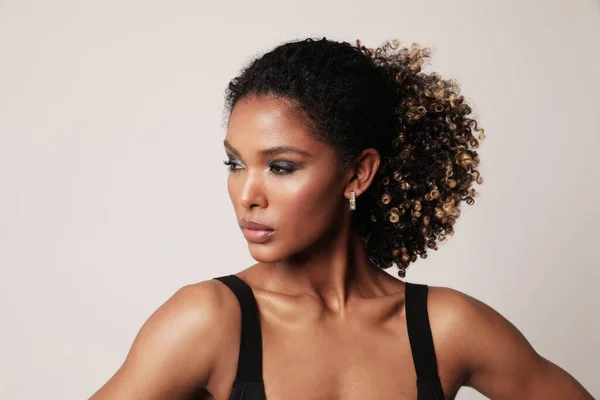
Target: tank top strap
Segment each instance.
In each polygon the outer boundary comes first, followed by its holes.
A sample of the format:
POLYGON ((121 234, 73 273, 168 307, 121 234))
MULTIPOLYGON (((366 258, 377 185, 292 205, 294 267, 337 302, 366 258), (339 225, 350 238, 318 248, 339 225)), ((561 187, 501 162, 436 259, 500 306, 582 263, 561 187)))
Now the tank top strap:
POLYGON ((437 362, 427 308, 428 285, 406 282, 406 287, 405 303, 406 313, 407 327, 411 349, 417 377, 417 385, 428 380, 439 380, 438 373, 437 362))
POLYGON ((222 282, 228 286, 233 292, 237 298, 241 308, 241 334, 237 373, 234 383, 247 382, 262 382, 262 339, 257 302, 250 286, 240 278, 233 274, 230 275, 212 278, 222 282))

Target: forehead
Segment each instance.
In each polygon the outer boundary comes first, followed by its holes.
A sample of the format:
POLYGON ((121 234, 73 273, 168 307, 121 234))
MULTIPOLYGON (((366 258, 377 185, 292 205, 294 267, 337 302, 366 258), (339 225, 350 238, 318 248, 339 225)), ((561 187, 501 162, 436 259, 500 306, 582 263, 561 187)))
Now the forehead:
POLYGON ((227 129, 226 140, 241 153, 250 153, 255 151, 277 146, 292 146, 309 152, 313 155, 332 151, 332 147, 318 140, 309 130, 308 122, 301 112, 291 101, 279 98, 261 98, 253 96, 238 100, 231 113, 227 129))

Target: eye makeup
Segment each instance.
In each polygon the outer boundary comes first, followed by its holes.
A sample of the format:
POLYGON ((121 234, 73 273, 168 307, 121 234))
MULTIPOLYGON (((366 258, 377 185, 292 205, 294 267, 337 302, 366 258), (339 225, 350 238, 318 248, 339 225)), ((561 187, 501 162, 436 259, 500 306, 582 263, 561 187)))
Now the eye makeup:
POLYGON ((240 164, 230 159, 228 160, 224 160, 223 163, 228 167, 228 171, 233 171, 237 170, 237 166, 240 164))
MULTIPOLYGON (((282 160, 275 160, 269 162, 267 166, 267 171, 270 171, 277 175, 286 175, 291 173, 295 171, 299 168, 296 163, 291 162, 282 160)), ((229 158, 228 160, 224 160, 223 163, 227 166, 229 171, 236 171, 240 169, 245 167, 242 163, 235 159, 229 158)))
POLYGON ((283 161, 271 161, 273 162, 269 162, 268 167, 269 170, 278 175, 282 175, 289 174, 296 170, 296 166, 292 163, 283 161))

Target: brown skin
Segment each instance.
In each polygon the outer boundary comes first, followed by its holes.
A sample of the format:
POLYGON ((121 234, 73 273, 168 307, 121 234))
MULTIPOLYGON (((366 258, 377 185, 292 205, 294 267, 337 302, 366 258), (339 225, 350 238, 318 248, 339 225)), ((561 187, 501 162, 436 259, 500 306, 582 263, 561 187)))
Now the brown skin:
MULTIPOLYGON (((363 152, 354 165, 344 170, 339 167, 336 154, 330 146, 317 140, 309 133, 301 116, 285 100, 249 98, 239 102, 232 112, 226 138, 226 154, 236 165, 229 174, 228 188, 237 218, 257 220, 275 229, 275 234, 265 243, 249 243, 249 250, 258 263, 236 274, 251 286, 259 306, 263 339, 263 375, 268 400, 325 399, 355 400, 362 399, 416 399, 416 377, 407 333, 404 306, 405 284, 371 264, 353 228, 347 199, 353 189, 358 197, 367 189, 379 165, 379 155, 372 149, 363 152), (311 154, 286 153, 266 156, 261 151, 279 146, 290 146, 311 154), (288 174, 281 168, 292 164, 297 168, 288 174)), ((231 291, 221 281, 209 280, 182 288, 153 314, 140 330, 123 365, 91 399, 139 399, 188 398, 194 393, 205 399, 228 399, 236 372, 241 324, 239 304, 231 291)), ((593 400, 590 394, 568 373, 539 355, 513 325, 489 306, 461 292, 448 288, 429 286, 428 309, 442 386, 447 399, 453 398, 460 386, 470 386, 494 400, 548 400, 554 399, 593 400)))

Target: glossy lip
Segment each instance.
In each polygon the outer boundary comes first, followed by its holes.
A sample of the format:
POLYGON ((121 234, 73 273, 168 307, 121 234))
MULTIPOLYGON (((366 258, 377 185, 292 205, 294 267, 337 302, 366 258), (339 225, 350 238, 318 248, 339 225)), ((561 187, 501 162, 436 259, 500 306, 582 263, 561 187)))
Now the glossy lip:
POLYGON ((263 243, 269 239, 275 232, 275 230, 267 226, 256 221, 249 221, 242 218, 239 223, 241 229, 244 236, 249 242, 256 243, 263 243))
POLYGON ((239 224, 242 229, 243 228, 251 230, 266 231, 273 231, 274 229, 261 223, 257 221, 247 220, 243 218, 239 221, 239 224))
POLYGON ((243 234, 247 241, 254 243, 263 243, 273 236, 275 232, 274 230, 256 230, 241 228, 243 234))

